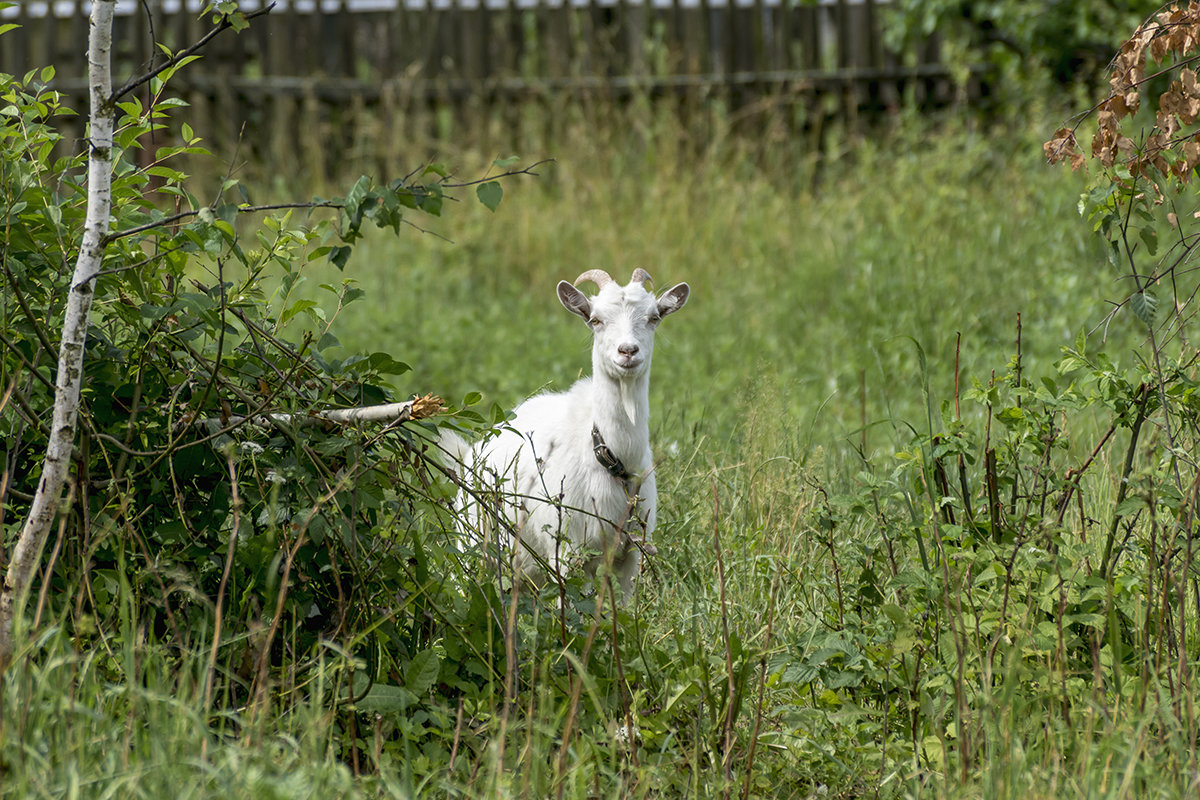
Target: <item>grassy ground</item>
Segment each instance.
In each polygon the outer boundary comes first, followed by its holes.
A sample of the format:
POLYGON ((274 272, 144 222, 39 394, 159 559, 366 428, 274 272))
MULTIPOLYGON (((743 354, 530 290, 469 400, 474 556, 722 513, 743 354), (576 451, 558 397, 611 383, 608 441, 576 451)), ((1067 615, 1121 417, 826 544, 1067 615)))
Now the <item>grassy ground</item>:
MULTIPOLYGON (((521 658, 507 663, 510 683, 456 696, 422 680, 419 701, 349 716, 331 711, 320 662, 269 710, 209 707, 204 688, 204 631, 192 651, 146 646, 132 607, 104 652, 78 653, 51 628, 4 687, 0 785, 15 796, 348 797, 1183 797, 1197 788, 1190 700, 1160 673, 1126 658, 1090 605, 1095 587, 1075 577, 1097 555, 1095 537, 1009 538, 923 506, 928 472, 906 468, 940 443, 925 437, 954 419, 956 365, 964 386, 1007 376, 1019 339, 1024 377, 1051 376, 1061 348, 1100 322, 1117 291, 1075 207, 1084 178, 1042 165, 1036 131, 906 125, 817 166, 803 157, 749 158, 728 141, 694 154, 644 131, 559 150, 540 178, 511 181, 497 213, 467 201, 431 225, 437 235, 373 236, 360 246, 344 275, 315 269, 303 291, 346 276, 367 291, 332 328, 348 351, 386 351, 413 366, 397 383, 398 393, 435 391, 455 403, 473 390, 506 409, 542 387, 565 387, 588 367, 588 333, 555 300, 553 284, 596 266, 622 276, 644 266, 661 289, 686 279, 693 298, 658 334, 652 393, 660 498, 659 551, 632 607, 618 616, 555 621, 554 603, 516 621, 521 658)), ((961 415, 972 433, 970 489, 957 502, 986 503, 980 476, 986 409, 964 400, 961 415)), ((1081 515, 1109 519, 1115 456, 1104 449, 1081 515)), ((1079 412, 1063 458, 1090 451, 1104 423, 1079 412)), ((1136 586, 1110 587, 1114 614, 1149 614, 1136 586)), ((1141 334, 1119 317, 1106 347, 1125 360, 1141 334)), ((1010 474, 1034 475, 1038 468, 1014 447, 1010 474)), ((429 650, 450 663, 450 629, 429 650)))

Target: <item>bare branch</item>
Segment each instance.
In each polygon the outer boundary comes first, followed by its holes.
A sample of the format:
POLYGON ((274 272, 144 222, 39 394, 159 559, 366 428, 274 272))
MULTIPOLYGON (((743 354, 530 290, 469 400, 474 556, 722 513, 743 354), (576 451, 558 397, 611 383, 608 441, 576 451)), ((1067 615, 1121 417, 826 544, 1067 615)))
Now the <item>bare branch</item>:
MULTIPOLYGON (((210 205, 204 208, 179 212, 148 223, 124 230, 111 232, 105 238, 105 244, 197 216, 204 210, 214 210, 210 205)), ((256 206, 240 206, 236 208, 238 214, 284 210, 325 208, 338 209, 344 208, 343 204, 330 201, 301 203, 285 203, 256 206)))
MULTIPOLYGON (((325 201, 280 203, 259 205, 242 205, 235 207, 238 214, 270 212, 284 210, 343 209, 345 204, 331 200, 325 201)), ((201 213, 201 208, 180 212, 128 229, 108 233, 103 242, 107 244, 131 236, 195 217, 201 213)), ((526 167, 459 183, 441 183, 443 189, 467 188, 496 180, 522 175, 539 176, 534 170, 541 165, 552 163, 555 159, 544 159, 526 167)), ((208 210, 214 210, 215 204, 204 207, 208 210)), ((419 227, 414 225, 419 230, 426 232, 419 227)))
POLYGON ((538 161, 526 167, 509 171, 464 182, 458 183, 442 183, 443 188, 461 188, 474 186, 502 178, 526 175, 537 177, 538 173, 533 171, 538 167, 550 163, 554 163, 556 160, 551 158, 538 161))
POLYGON ((305 413, 266 413, 248 416, 230 416, 226 418, 207 418, 196 420, 195 425, 207 428, 215 426, 229 427, 247 424, 269 427, 283 425, 304 425, 326 423, 348 424, 358 422, 384 422, 395 424, 407 421, 424 419, 446 411, 441 398, 428 394, 405 402, 340 409, 330 409, 305 413))
MULTIPOLYGON (((142 75, 132 78, 117 90, 110 93, 107 99, 110 104, 114 104, 123 96, 131 92, 182 61, 200 51, 215 37, 232 26, 228 14, 222 18, 220 23, 192 45, 181 51, 158 67, 142 75)), ((248 21, 268 13, 273 9, 276 4, 272 3, 255 11, 244 15, 244 19, 248 21)))

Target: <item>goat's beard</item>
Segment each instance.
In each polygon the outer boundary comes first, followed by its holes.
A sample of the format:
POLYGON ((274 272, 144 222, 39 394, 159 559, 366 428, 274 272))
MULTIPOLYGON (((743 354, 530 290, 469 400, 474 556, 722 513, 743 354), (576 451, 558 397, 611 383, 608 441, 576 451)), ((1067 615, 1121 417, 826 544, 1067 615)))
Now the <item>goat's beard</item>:
POLYGON ((634 396, 634 382, 631 380, 623 380, 619 382, 620 387, 622 404, 627 417, 631 425, 636 425, 636 404, 634 396))

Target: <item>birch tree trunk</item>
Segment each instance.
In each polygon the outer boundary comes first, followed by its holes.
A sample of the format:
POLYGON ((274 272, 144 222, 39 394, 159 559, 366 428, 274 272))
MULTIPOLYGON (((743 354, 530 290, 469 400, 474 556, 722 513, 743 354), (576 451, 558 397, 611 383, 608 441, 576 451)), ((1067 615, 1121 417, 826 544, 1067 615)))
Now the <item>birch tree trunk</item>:
POLYGON ((59 512, 63 487, 68 475, 76 430, 87 327, 93 298, 94 280, 101 267, 109 224, 111 201, 114 115, 110 57, 115 0, 92 0, 89 37, 89 153, 87 210, 83 237, 68 296, 57 369, 55 400, 50 435, 41 478, 28 515, 12 554, 0 595, 0 675, 6 670, 13 657, 13 624, 23 614, 26 595, 48 533, 59 512))

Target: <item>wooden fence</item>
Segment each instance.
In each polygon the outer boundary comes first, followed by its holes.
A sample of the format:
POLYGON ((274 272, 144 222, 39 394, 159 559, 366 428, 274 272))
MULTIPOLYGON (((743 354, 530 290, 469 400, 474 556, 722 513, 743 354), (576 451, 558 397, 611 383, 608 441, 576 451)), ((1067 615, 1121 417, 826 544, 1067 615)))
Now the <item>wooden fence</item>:
MULTIPOLYGON (((948 101, 953 87, 934 40, 899 54, 885 48, 881 22, 888 3, 875 0, 638 0, 276 0, 274 9, 240 34, 224 33, 173 82, 207 123, 210 138, 238 137, 262 143, 259 132, 315 134, 320 158, 341 158, 357 149, 381 149, 380 137, 432 141, 476 120, 528 103, 541 104, 551 115, 574 104, 641 97, 664 98, 698 107, 714 99, 752 124, 755 113, 782 109, 803 124, 828 115, 847 117, 896 106, 905 96, 919 103, 948 101)), ((52 63, 57 69, 56 85, 83 106, 87 23, 83 0, 25 1, 8 10, 1 22, 16 22, 23 27, 0 38, 0 71, 18 73, 52 63)), ((160 58, 155 41, 176 50, 196 40, 211 24, 198 16, 194 0, 141 0, 118 16, 115 33, 117 82, 160 58)))

